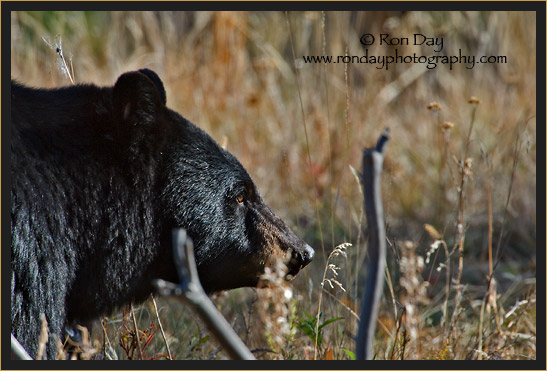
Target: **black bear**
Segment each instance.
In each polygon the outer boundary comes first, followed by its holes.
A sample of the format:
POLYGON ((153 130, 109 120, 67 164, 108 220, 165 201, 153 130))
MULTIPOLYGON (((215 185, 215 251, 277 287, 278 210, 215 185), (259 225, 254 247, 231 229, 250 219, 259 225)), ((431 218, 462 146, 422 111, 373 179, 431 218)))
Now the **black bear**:
MULTIPOLYGON (((172 259, 171 229, 183 226, 194 241, 196 262, 203 287, 208 292, 257 285, 261 274, 274 256, 285 256, 289 274, 293 276, 313 258, 314 250, 290 230, 287 226, 264 202, 250 176, 236 158, 218 145, 209 135, 166 106, 166 94, 160 78, 152 71, 145 69, 121 75, 113 87, 81 85, 49 90, 28 88, 12 81, 11 96, 11 331, 32 356, 36 355, 41 325, 41 314, 45 314, 50 333, 64 341, 66 329, 78 323, 87 323, 126 304, 145 300, 153 290, 151 283, 155 277, 177 282, 177 276, 172 259)), ((49 340, 47 347, 47 358, 56 358, 58 341, 49 340)))

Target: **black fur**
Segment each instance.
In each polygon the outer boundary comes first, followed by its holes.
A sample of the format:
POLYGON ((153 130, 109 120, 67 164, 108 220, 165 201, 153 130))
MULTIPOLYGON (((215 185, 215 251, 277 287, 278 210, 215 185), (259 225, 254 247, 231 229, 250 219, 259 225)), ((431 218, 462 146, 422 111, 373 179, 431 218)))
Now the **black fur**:
MULTIPOLYGON (((156 277, 176 282, 177 277, 172 260, 171 231, 172 227, 185 227, 194 241, 196 261, 203 286, 209 292, 245 286, 256 286, 260 275, 271 256, 292 252, 292 258, 288 264, 290 273, 295 274, 313 258, 313 250, 286 226, 263 201, 251 178, 235 157, 220 147, 203 131, 165 106, 166 96, 161 79, 149 69, 123 74, 113 87, 103 88, 85 85, 49 90, 31 89, 12 81, 11 100, 11 168, 12 182, 11 198, 12 268, 11 282, 12 334, 35 356, 41 323, 40 314, 45 313, 51 333, 63 340, 65 327, 75 323, 86 323, 131 302, 144 301, 152 291, 151 282, 156 277)), ((56 343, 51 340, 48 344, 48 358, 56 357, 56 343)))

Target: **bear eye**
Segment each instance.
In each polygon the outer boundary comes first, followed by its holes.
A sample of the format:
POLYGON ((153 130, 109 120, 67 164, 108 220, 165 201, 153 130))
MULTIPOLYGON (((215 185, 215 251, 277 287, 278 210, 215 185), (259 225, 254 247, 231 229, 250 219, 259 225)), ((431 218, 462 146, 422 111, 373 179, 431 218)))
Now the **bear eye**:
POLYGON ((242 195, 238 195, 236 198, 237 202, 241 204, 242 203, 244 202, 244 196, 242 195))

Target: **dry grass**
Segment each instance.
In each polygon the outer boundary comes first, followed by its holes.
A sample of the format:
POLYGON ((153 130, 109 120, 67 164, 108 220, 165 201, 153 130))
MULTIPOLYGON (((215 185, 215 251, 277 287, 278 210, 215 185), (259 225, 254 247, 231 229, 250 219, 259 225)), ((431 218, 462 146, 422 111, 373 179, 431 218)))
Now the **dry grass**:
MULTIPOLYGON (((252 175, 268 203, 318 251, 317 259, 297 277, 292 286, 258 290, 241 289, 215 295, 215 303, 259 359, 314 359, 314 341, 296 324, 317 316, 320 296, 322 319, 345 318, 322 327, 322 343, 317 359, 350 359, 346 350, 353 351, 358 298, 362 297, 365 252, 361 189, 351 169, 361 169, 361 150, 373 143, 384 127, 391 127, 392 138, 384 164, 383 193, 389 241, 387 281, 374 349, 376 359, 536 359, 535 275, 536 269, 536 83, 535 14, 522 12, 319 12, 79 13, 24 12, 12 14, 11 76, 30 85, 49 87, 84 82, 112 85, 121 72, 146 67, 156 70, 166 85, 169 106, 203 128, 238 157, 252 175), (358 38, 365 32, 413 38, 414 32, 444 38, 443 54, 506 55, 510 63, 478 65, 473 68, 440 66, 431 70, 408 64, 393 64, 388 71, 357 64, 303 64, 302 55, 364 55, 358 38), (354 246, 337 263, 337 280, 346 290, 321 284, 329 252, 346 241, 354 246), (54 44, 60 34, 63 60, 42 38, 54 44)), ((158 311, 174 358, 222 359, 226 356, 190 311, 158 297, 158 311)), ((112 358, 128 358, 119 341, 127 347, 135 335, 131 318, 120 314, 112 316, 94 329, 92 344, 112 358)), ((142 348, 143 358, 165 358, 166 344, 161 335, 152 301, 134 309, 138 328, 151 340, 142 348)), ((428 46, 397 46, 399 54, 434 54, 428 46)), ((391 55, 394 47, 371 45, 370 55, 391 55)))

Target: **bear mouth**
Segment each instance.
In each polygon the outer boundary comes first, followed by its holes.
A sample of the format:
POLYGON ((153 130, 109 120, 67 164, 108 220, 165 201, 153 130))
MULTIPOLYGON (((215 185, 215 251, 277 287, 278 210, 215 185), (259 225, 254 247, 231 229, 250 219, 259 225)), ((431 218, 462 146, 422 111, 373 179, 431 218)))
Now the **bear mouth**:
POLYGON ((291 281, 295 279, 296 275, 300 272, 300 270, 304 268, 305 265, 301 265, 297 264, 298 265, 291 264, 291 262, 289 262, 289 265, 287 265, 288 270, 285 276, 285 278, 287 281, 291 281))

